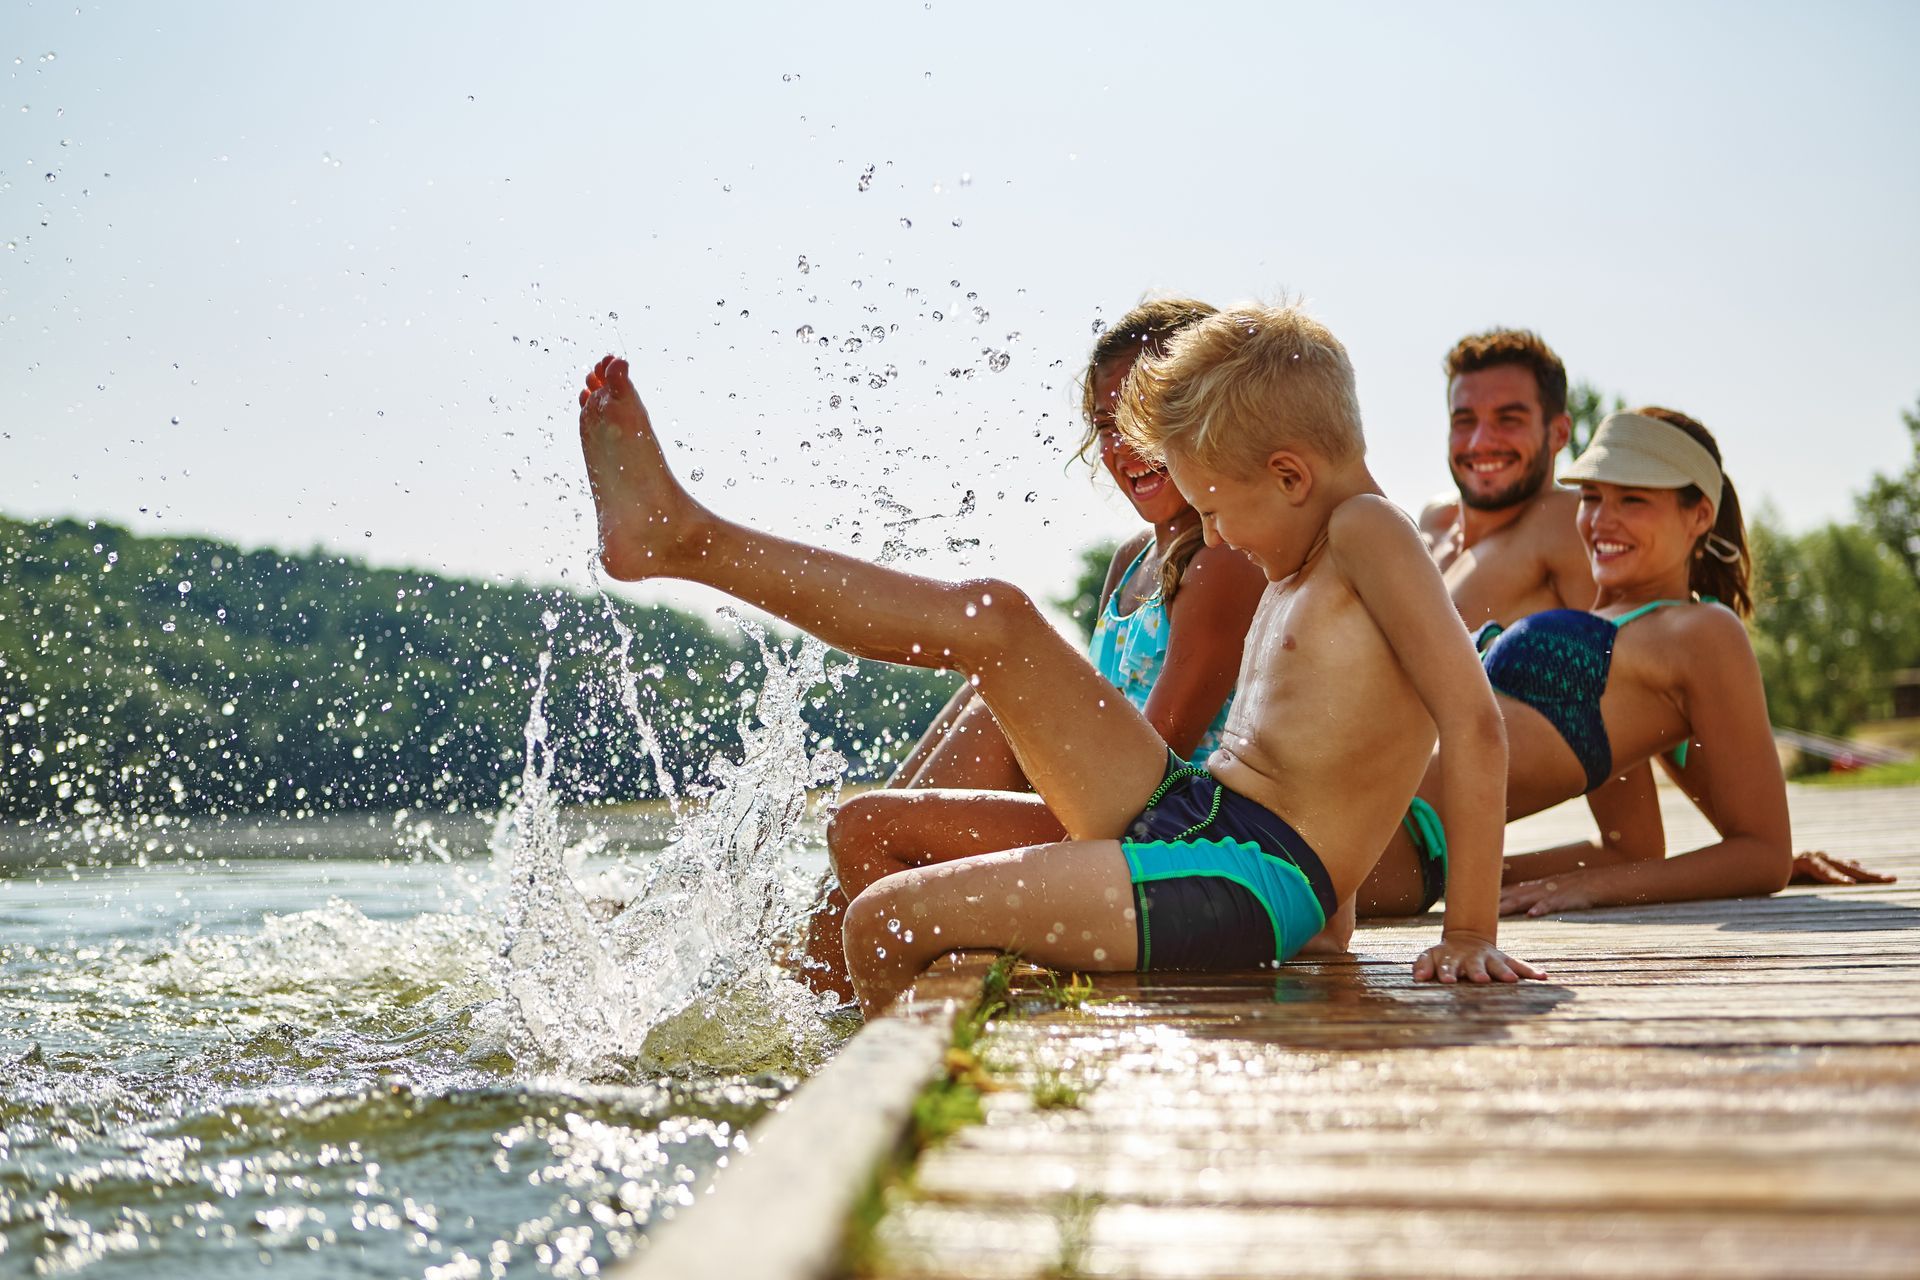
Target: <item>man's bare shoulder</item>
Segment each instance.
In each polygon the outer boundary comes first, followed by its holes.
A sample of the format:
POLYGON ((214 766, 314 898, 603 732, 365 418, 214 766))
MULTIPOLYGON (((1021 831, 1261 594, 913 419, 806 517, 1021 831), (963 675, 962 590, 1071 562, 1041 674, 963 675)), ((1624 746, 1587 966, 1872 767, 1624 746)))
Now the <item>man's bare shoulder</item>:
POLYGON ((1421 533, 1431 539, 1444 533, 1459 519, 1460 505, 1457 495, 1440 494, 1429 499, 1419 513, 1416 523, 1421 533))
POLYGON ((1576 489, 1550 484, 1530 500, 1523 520, 1530 524, 1552 525, 1555 531, 1563 527, 1571 537, 1575 534, 1574 519, 1579 506, 1580 492, 1576 489))

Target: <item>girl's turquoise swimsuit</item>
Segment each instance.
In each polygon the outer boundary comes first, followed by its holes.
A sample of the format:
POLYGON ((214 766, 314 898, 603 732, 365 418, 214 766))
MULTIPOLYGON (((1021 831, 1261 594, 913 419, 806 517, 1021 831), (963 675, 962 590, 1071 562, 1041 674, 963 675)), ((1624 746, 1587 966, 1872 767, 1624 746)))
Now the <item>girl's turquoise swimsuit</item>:
MULTIPOLYGON (((1599 704, 1608 684, 1613 648, 1619 629, 1659 608, 1695 603, 1690 600, 1657 600, 1611 620, 1581 610, 1550 610, 1523 617, 1506 629, 1490 621, 1473 636, 1491 685, 1498 692, 1532 707, 1549 721, 1581 762, 1589 793, 1611 777, 1613 757, 1599 704)), ((1426 893, 1423 911, 1432 906, 1444 890, 1446 849, 1444 831, 1430 804, 1417 798, 1404 823, 1421 856, 1421 871, 1426 893)), ((1684 767, 1684 742, 1675 755, 1684 767)))
MULTIPOLYGON (((1089 647, 1089 656, 1099 673, 1108 680, 1136 707, 1143 711, 1164 664, 1172 628, 1167 607, 1158 591, 1143 601, 1129 614, 1118 612, 1119 589, 1115 590, 1101 609, 1089 647)), ((1203 759, 1222 742, 1230 699, 1224 703, 1194 750, 1194 758, 1203 759)), ((1130 580, 1152 547, 1151 541, 1128 566, 1118 581, 1123 584, 1130 580)))
POLYGON ((1330 878, 1319 858, 1291 826, 1262 805, 1224 787, 1203 769, 1186 763, 1171 753, 1167 774, 1121 841, 1134 889, 1139 970, 1238 970, 1276 964, 1289 958, 1324 927, 1337 906, 1330 878))

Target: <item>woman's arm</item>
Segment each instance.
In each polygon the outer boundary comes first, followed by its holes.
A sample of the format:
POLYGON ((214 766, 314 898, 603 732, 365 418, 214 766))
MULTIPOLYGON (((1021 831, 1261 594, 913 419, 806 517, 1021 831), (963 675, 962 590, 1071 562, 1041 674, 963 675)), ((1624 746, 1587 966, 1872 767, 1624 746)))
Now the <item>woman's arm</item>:
POLYGON ((1190 563, 1170 611, 1168 651, 1142 714, 1175 752, 1185 759, 1190 756, 1234 690, 1247 631, 1267 584, 1263 573, 1241 553, 1220 545, 1202 549, 1190 563))
POLYGON ((1533 915, 1591 906, 1664 902, 1771 894, 1787 884, 1793 864, 1788 806, 1756 658, 1740 619, 1722 610, 1701 610, 1676 650, 1684 655, 1681 693, 1695 747, 1706 761, 1701 809, 1713 819, 1722 839, 1705 847, 1664 859, 1636 861, 1563 874, 1507 888, 1503 908, 1533 915))
POLYGON ((1642 763, 1587 795, 1586 799, 1601 839, 1579 841, 1505 858, 1502 883, 1509 885, 1573 871, 1665 856, 1665 837, 1654 777, 1649 765, 1642 763))

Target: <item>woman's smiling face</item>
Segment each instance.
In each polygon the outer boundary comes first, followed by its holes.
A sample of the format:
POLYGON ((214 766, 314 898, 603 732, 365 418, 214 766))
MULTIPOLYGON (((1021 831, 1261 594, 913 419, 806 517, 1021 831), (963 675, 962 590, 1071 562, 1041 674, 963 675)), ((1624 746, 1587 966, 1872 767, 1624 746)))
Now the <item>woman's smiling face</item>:
POLYGON ((1688 572, 1696 541, 1712 527, 1712 507, 1706 502, 1682 503, 1680 490, 1632 487, 1599 482, 1582 483, 1576 525, 1587 550, 1597 586, 1619 588, 1688 572))
POLYGON ((1093 423, 1097 435, 1101 462, 1143 521, 1160 526, 1178 517, 1188 506, 1163 467, 1140 456, 1114 426, 1115 407, 1124 381, 1133 364, 1130 359, 1120 358, 1107 361, 1095 369, 1093 383, 1095 409, 1093 423))

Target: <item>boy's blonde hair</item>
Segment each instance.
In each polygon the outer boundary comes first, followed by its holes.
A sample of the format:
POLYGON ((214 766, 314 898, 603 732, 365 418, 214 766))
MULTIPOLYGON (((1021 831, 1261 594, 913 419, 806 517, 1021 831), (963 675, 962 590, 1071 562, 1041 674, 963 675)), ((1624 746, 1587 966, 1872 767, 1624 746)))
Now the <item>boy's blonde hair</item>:
POLYGON ((1119 432, 1142 453, 1161 459, 1172 448, 1213 470, 1241 476, 1259 471, 1277 449, 1304 446, 1336 464, 1365 453, 1353 368, 1343 346, 1328 329, 1296 306, 1247 304, 1214 314, 1184 329, 1169 341, 1164 355, 1144 354, 1125 384, 1116 415, 1119 432))

